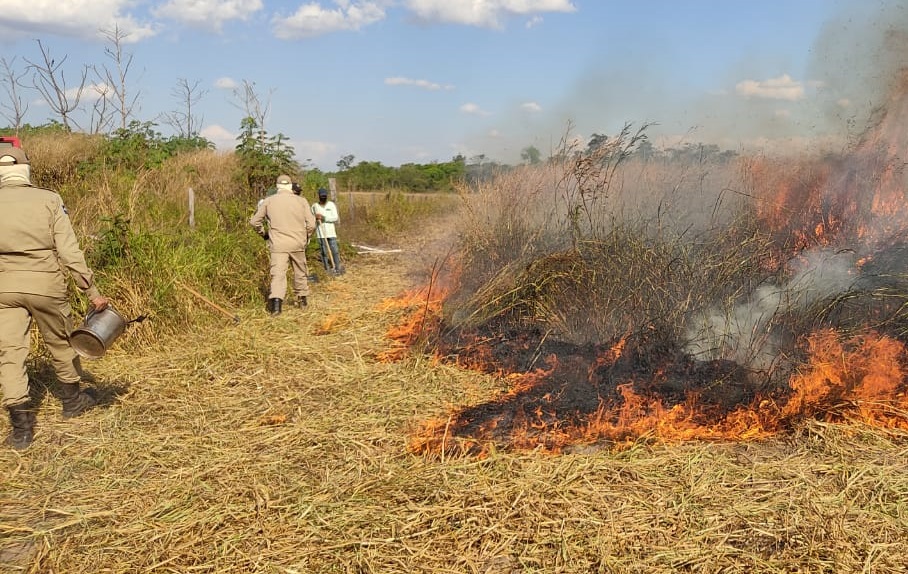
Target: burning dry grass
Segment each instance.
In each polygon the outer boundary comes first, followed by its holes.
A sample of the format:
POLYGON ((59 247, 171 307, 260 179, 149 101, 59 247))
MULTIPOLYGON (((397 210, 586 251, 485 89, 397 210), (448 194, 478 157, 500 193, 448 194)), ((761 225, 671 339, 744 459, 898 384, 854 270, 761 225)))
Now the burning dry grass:
POLYGON ((512 386, 503 396, 461 407, 445 419, 427 422, 411 445, 415 452, 485 454, 490 448, 564 451, 591 444, 612 449, 642 441, 749 440, 789 431, 803 419, 836 420, 855 418, 892 428, 908 428, 905 335, 908 331, 904 204, 908 182, 891 147, 878 141, 893 121, 902 118, 905 96, 891 114, 882 114, 858 146, 837 156, 802 158, 709 157, 692 163, 673 160, 644 161, 630 152, 639 137, 628 129, 598 148, 581 152, 568 148, 545 165, 501 174, 473 188, 456 266, 433 341, 438 354, 487 372, 513 373, 512 386))
MULTIPOLYGON (((310 307, 270 319, 259 309, 243 310, 239 324, 158 341, 128 353, 119 348, 90 366, 105 404, 81 418, 62 422, 57 401, 42 402, 36 443, 24 454, 0 449, 0 561, 2 572, 207 572, 211 573, 396 572, 902 572, 908 547, 908 435, 860 426, 805 422, 790 436, 761 442, 651 446, 640 440, 619 454, 592 448, 558 456, 535 452, 488 452, 484 458, 415 456, 407 451, 410 434, 428 417, 444 418, 459 405, 472 404, 500 395, 509 381, 468 371, 417 354, 398 362, 380 362, 375 357, 392 346, 384 333, 426 303, 416 296, 405 307, 387 302, 412 286, 404 277, 410 254, 357 262, 342 279, 315 284, 310 307)), ((46 383, 47 372, 37 368, 33 377, 46 383)))

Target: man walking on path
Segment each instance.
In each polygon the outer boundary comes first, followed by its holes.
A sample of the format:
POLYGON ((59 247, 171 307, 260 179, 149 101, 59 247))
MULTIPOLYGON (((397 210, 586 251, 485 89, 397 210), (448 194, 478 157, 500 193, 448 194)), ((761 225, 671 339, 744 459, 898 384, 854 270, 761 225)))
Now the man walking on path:
POLYGON ((30 333, 32 322, 36 323, 52 359, 52 365, 59 382, 59 396, 62 400, 64 418, 76 417, 97 404, 95 397, 80 389, 82 371, 79 357, 69 344, 68 337, 72 327, 72 314, 64 268, 98 312, 108 307, 108 300, 99 293, 78 242, 60 196, 56 192, 30 185, 30 160, 20 147, 0 147, 0 382, 4 406, 9 412, 12 430, 5 443, 16 449, 25 449, 32 443, 36 419, 34 410, 29 407, 28 378, 26 364, 30 348, 30 333))
POLYGON ((317 236, 322 248, 323 258, 328 250, 330 254, 331 271, 335 274, 342 274, 344 270, 341 263, 336 231, 336 226, 339 222, 338 208, 334 202, 328 199, 328 191, 321 187, 318 191, 318 202, 312 205, 312 212, 317 222, 317 236))
POLYGON ((268 241, 269 247, 271 280, 268 309, 272 316, 282 312, 282 303, 286 296, 288 267, 293 266, 293 287, 299 307, 306 306, 309 293, 308 272, 305 254, 306 245, 315 227, 315 221, 305 199, 293 192, 291 178, 285 174, 277 178, 277 192, 261 201, 249 222, 257 232, 268 241))

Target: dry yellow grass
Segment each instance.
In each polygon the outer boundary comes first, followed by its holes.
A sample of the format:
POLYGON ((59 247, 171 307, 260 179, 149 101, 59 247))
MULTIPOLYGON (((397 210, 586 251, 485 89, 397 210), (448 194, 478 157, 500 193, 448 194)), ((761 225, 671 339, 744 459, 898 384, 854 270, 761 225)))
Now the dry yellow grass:
POLYGON ((96 156, 104 142, 102 136, 72 133, 70 134, 42 134, 30 135, 22 140, 22 146, 30 157, 32 168, 32 180, 36 185, 47 186, 53 189, 57 189, 65 182, 74 180, 79 164, 96 156))
POLYGON ((532 452, 493 452, 487 459, 427 459, 407 453, 409 433, 428 417, 444 417, 452 406, 476 403, 501 391, 502 381, 415 356, 396 363, 379 363, 374 356, 391 346, 384 332, 408 311, 380 303, 408 288, 414 250, 426 255, 426 245, 411 245, 405 254, 360 258, 342 278, 315 284, 307 310, 290 309, 274 320, 259 308, 242 310, 239 325, 224 318, 221 327, 137 346, 128 337, 103 359, 87 365, 106 404, 73 421, 62 421, 58 402, 47 397, 41 405, 36 443, 23 453, 0 449, 0 572, 64 573, 253 573, 412 572, 440 573, 593 572, 635 573, 678 572, 904 572, 908 537, 908 436, 860 427, 807 423, 794 435, 759 443, 638 446, 615 455, 603 450, 555 456, 532 452))

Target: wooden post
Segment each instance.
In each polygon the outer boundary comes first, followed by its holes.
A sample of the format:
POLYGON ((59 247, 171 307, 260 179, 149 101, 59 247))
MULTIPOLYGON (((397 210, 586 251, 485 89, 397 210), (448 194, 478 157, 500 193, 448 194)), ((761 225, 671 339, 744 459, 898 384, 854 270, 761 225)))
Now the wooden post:
POLYGON ((189 226, 193 229, 195 224, 194 217, 194 203, 195 197, 193 188, 189 186, 188 191, 188 196, 189 218, 189 226))
POLYGON ((336 202, 337 200, 336 178, 329 178, 328 181, 329 182, 330 198, 331 200, 336 202))

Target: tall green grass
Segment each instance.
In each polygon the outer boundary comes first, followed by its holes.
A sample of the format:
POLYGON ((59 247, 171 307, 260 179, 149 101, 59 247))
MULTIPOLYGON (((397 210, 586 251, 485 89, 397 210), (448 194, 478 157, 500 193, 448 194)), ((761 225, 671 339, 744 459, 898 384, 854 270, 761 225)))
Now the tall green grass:
MULTIPOLYGON (((233 154, 206 150, 186 152, 167 159, 157 168, 126 169, 106 160, 103 139, 75 134, 36 134, 22 140, 32 160, 33 183, 59 192, 63 197, 88 262, 96 273, 99 288, 127 318, 149 315, 152 320, 137 330, 133 341, 144 343, 168 334, 195 328, 205 329, 229 319, 189 290, 195 291, 229 311, 262 305, 269 285, 267 247, 247 223, 260 198, 241 184, 240 165, 233 154), (194 214, 190 222, 190 188, 194 196, 194 214)), ((348 263, 355 255, 352 242, 386 242, 437 209, 435 201, 411 201, 399 193, 377 194, 367 202, 348 203, 343 192, 337 201, 344 217, 339 237, 348 263)), ((309 246, 310 270, 318 273, 317 246, 313 240, 309 246)), ((86 301, 74 293, 72 303, 80 313, 86 312, 86 301)))

